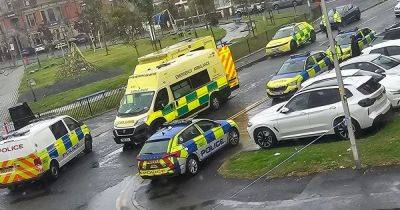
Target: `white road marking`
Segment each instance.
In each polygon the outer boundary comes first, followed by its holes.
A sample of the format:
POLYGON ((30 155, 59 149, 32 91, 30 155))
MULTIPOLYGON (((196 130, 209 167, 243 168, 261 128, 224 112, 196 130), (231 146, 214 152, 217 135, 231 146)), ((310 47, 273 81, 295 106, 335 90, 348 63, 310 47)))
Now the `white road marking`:
POLYGON ((371 18, 360 24, 361 25, 365 24, 377 18, 377 16, 375 16, 371 18))

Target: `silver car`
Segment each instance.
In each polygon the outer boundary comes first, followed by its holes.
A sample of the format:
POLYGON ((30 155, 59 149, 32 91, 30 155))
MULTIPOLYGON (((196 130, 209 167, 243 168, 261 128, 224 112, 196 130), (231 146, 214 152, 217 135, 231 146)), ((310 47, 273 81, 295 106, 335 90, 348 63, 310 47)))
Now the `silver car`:
POLYGON ((267 8, 272 8, 276 10, 283 8, 290 7, 296 7, 302 4, 303 4, 303 0, 270 0, 266 2, 267 6, 267 8))

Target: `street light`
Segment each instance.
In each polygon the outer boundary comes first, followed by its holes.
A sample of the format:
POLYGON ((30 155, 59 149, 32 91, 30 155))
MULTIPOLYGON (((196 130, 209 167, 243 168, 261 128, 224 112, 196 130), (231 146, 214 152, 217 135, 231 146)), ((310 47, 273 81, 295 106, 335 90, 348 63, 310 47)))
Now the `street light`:
POLYGON ((325 0, 321 0, 322 13, 323 15, 322 17, 326 24, 326 28, 330 45, 330 51, 332 52, 334 65, 337 79, 339 88, 339 91, 343 107, 345 117, 345 121, 347 125, 348 134, 351 144, 351 148, 353 155, 355 163, 356 169, 360 169, 361 167, 361 163, 359 157, 356 143, 355 138, 352 122, 346 96, 345 97, 345 92, 342 75, 341 73, 339 64, 336 51, 333 37, 330 22, 328 18, 328 14, 326 6, 325 0))

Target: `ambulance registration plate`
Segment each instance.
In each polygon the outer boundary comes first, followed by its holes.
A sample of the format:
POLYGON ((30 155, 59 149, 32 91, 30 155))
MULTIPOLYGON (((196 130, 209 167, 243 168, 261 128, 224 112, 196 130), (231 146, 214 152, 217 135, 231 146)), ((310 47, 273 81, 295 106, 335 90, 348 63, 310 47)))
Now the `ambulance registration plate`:
POLYGON ((132 140, 128 138, 123 138, 119 140, 122 142, 130 142, 132 140))

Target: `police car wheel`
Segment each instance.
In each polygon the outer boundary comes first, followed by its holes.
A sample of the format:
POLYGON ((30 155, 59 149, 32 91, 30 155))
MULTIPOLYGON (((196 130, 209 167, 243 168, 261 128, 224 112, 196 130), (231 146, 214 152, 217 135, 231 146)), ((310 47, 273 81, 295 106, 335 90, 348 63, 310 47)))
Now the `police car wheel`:
POLYGON ((85 145, 84 152, 86 153, 90 153, 92 150, 92 138, 89 136, 88 135, 85 139, 85 145))
POLYGON ((221 102, 217 94, 212 94, 210 100, 210 106, 212 110, 216 110, 220 109, 221 106, 221 102))
POLYGON ((52 161, 50 164, 49 173, 49 175, 52 180, 56 180, 59 176, 59 166, 57 162, 56 161, 52 161))
POLYGON ((191 156, 187 159, 186 166, 186 171, 188 175, 192 176, 196 175, 199 171, 199 162, 196 157, 191 156))
POLYGON ((238 145, 239 141, 239 133, 237 129, 233 129, 233 130, 229 132, 228 137, 229 144, 232 146, 234 146, 238 145))
POLYGON ((267 149, 272 147, 277 143, 275 134, 269 129, 264 127, 262 128, 258 128, 254 133, 255 142, 263 149, 267 149))

